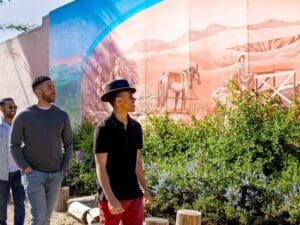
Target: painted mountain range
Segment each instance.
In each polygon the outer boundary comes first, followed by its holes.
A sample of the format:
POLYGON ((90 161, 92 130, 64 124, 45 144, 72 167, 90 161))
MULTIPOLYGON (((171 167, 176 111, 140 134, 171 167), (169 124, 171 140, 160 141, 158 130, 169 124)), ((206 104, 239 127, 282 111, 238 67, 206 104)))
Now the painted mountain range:
MULTIPOLYGON (((210 25, 202 31, 195 31, 191 30, 187 32, 173 41, 168 43, 164 42, 160 40, 141 40, 133 44, 127 51, 143 52, 150 51, 165 50, 187 44, 187 42, 196 42, 200 40, 207 39, 223 33, 226 35, 226 33, 234 34, 239 33, 249 33, 253 35, 256 33, 266 33, 267 36, 266 30, 280 31, 284 30, 288 30, 289 32, 294 31, 292 37, 300 35, 300 21, 291 22, 287 22, 278 20, 271 19, 266 21, 262 23, 250 25, 238 26, 233 26, 231 27, 218 24, 214 24, 210 25)), ((280 34, 284 36, 286 34, 279 32, 275 32, 280 34)), ((251 36, 249 36, 249 42, 251 42, 251 36)), ((274 36, 274 32, 272 35, 270 31, 270 36, 274 36)), ((279 39, 278 37, 273 39, 279 39)))

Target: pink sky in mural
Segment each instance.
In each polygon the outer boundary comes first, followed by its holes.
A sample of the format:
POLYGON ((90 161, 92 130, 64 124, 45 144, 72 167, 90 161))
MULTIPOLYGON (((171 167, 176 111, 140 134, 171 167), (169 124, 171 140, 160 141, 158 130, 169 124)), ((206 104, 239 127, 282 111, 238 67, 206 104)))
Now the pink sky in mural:
POLYGON ((144 38, 150 39, 154 38, 164 41, 171 41, 179 37, 188 26, 192 30, 202 30, 212 24, 217 24, 229 26, 236 26, 260 23, 272 19, 287 21, 293 21, 300 20, 300 1, 296 0, 253 0, 249 1, 243 0, 192 0, 188 1, 184 0, 166 0, 129 19, 129 20, 122 24, 115 30, 114 34, 117 35, 119 45, 125 50, 131 43, 144 38), (197 15, 197 21, 188 19, 192 13, 197 15), (150 25, 152 29, 144 29, 150 25))

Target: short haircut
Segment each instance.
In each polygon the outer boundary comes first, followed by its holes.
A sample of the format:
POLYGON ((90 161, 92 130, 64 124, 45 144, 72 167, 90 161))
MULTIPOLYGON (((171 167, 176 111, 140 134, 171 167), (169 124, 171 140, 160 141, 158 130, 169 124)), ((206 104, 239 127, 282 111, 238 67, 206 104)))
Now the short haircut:
POLYGON ((34 90, 41 84, 46 81, 51 80, 51 78, 47 76, 39 76, 35 78, 32 83, 32 89, 34 90))
POLYGON ((113 108, 114 106, 115 101, 118 96, 122 91, 116 91, 118 92, 111 93, 109 97, 108 95, 108 100, 106 101, 110 103, 113 108))
POLYGON ((7 98, 2 98, 0 101, 0 106, 4 106, 7 100, 8 101, 14 101, 13 98, 9 97, 5 97, 7 98))

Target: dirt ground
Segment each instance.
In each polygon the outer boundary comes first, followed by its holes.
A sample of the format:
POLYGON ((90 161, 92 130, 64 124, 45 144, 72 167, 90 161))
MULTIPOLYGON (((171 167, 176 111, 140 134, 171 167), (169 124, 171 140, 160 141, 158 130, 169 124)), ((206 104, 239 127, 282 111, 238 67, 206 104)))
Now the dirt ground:
MULTIPOLYGON (((51 219, 51 225, 82 225, 82 223, 81 223, 66 213, 62 213, 53 211, 53 213, 51 219)), ((7 224, 13 224, 13 207, 12 203, 9 203, 8 206, 8 210, 7 215, 8 217, 7 224)), ((27 202, 25 207, 26 209, 25 221, 25 225, 30 225, 30 221, 29 216, 30 216, 29 212, 29 208, 27 202)))

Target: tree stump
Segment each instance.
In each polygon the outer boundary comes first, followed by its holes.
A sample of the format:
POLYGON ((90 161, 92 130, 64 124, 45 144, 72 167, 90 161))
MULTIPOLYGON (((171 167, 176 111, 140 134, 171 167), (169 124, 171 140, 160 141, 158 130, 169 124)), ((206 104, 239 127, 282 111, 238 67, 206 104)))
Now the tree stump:
POLYGON ((74 202, 70 204, 68 208, 68 213, 72 216, 74 217, 82 223, 85 224, 87 224, 87 219, 86 217, 88 212, 91 208, 79 202, 74 202))
POLYGON ((169 220, 167 219, 165 219, 157 217, 149 217, 145 218, 145 225, 169 225, 169 220))
POLYGON ((67 210, 67 202, 69 199, 69 187, 60 187, 58 190, 58 192, 55 206, 54 210, 58 212, 66 212, 67 210))
POLYGON ((176 225, 201 225, 201 222, 202 216, 201 212, 193 210, 182 209, 177 211, 176 221, 176 225))

